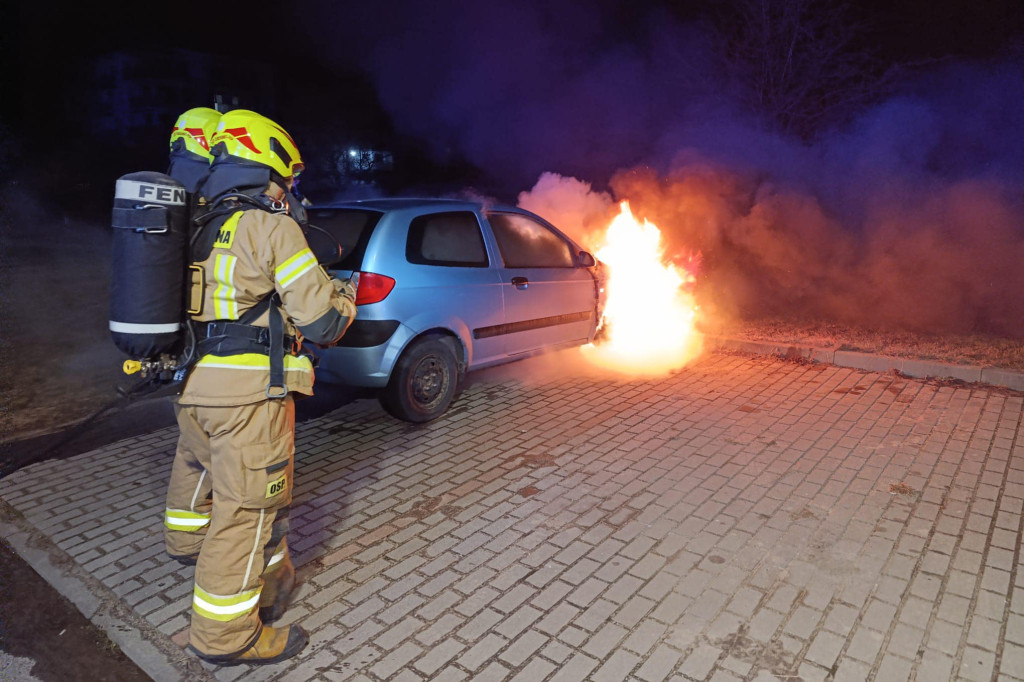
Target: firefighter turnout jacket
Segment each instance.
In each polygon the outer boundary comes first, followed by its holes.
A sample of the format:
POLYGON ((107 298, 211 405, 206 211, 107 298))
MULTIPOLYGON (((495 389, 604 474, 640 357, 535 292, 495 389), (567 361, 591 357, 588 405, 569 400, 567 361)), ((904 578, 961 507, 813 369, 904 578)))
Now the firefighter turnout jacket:
MULTIPOLYGON (((285 384, 289 392, 312 395, 313 369, 310 358, 297 352, 303 338, 319 345, 331 345, 341 337, 355 316, 356 309, 352 298, 339 294, 309 248, 299 225, 289 216, 256 209, 236 211, 220 226, 210 254, 200 265, 203 271, 201 312, 191 317, 198 322, 237 320, 267 296, 277 292, 288 346, 284 358, 285 384)), ((248 404, 266 399, 270 372, 270 357, 267 353, 253 352, 220 355, 213 352, 201 356, 187 378, 179 405, 230 406, 248 404)), ((270 315, 269 309, 250 323, 256 327, 268 328, 270 315)))

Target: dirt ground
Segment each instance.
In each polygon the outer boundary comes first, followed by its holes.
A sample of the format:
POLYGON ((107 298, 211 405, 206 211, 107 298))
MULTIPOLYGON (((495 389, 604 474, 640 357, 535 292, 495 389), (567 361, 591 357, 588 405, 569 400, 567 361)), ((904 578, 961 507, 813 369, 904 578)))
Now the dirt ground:
POLYGON ((46 216, 42 211, 24 210, 22 215, 11 218, 4 236, 0 308, 0 392, 4 396, 0 409, 0 440, 23 438, 80 420, 116 397, 117 382, 125 382, 119 369, 124 359, 111 342, 107 331, 110 251, 110 227, 46 216))
POLYGON ((878 329, 870 329, 828 322, 793 319, 769 319, 718 323, 710 322, 704 325, 704 333, 740 338, 752 341, 765 341, 880 354, 889 356, 939 361, 953 364, 991 366, 1024 371, 1024 340, 983 335, 937 335, 878 329))
POLYGON ((69 680, 89 680, 95 682, 142 682, 150 679, 100 630, 91 624, 72 603, 55 591, 4 542, 0 541, 0 633, 0 649, 14 659, 7 661, 7 673, 0 663, 0 678, 13 681, 30 675, 41 682, 65 682, 69 680))

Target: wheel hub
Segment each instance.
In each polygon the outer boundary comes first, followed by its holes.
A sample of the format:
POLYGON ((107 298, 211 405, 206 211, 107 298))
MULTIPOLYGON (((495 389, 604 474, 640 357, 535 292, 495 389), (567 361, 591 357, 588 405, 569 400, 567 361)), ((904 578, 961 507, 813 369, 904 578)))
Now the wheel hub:
POLYGON ((425 404, 437 399, 442 392, 444 384, 444 373, 442 364, 435 357, 427 357, 417 367, 412 380, 412 391, 417 402, 425 404))

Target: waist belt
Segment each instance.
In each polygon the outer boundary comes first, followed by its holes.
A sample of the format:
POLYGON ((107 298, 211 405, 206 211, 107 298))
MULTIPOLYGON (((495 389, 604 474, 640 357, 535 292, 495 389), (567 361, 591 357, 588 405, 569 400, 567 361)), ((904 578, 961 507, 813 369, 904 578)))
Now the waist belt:
MULTIPOLYGON (((202 323, 200 323, 200 344, 210 340, 229 339, 233 341, 251 342, 264 347, 269 350, 271 343, 271 331, 269 327, 261 327, 230 321, 217 320, 205 324, 205 333, 202 333, 202 323)), ((288 335, 282 335, 283 348, 289 352, 298 346, 296 337, 288 335)))
POLYGON ((297 354, 298 345, 296 337, 283 335, 283 319, 277 306, 279 298, 274 294, 266 297, 247 311, 236 321, 216 320, 205 324, 205 334, 200 322, 197 347, 199 356, 210 354, 225 356, 249 353, 269 354, 270 365, 269 382, 266 391, 267 398, 284 398, 288 393, 284 373, 284 355, 286 350, 291 354, 297 354), (260 327, 249 324, 260 316, 264 310, 269 310, 269 327, 260 327))

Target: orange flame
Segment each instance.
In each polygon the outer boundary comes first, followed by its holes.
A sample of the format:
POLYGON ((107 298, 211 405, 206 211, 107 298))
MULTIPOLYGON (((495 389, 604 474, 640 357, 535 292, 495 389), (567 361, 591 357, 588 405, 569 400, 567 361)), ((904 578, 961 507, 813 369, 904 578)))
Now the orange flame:
POLYGON ((611 223, 595 255, 608 269, 606 305, 601 323, 605 338, 597 344, 584 347, 584 355, 595 364, 629 374, 660 375, 680 368, 701 354, 703 337, 695 330, 697 307, 686 287, 695 281, 692 273, 664 261, 660 229, 645 219, 642 224, 634 217, 627 201, 621 201, 619 214, 611 223))

